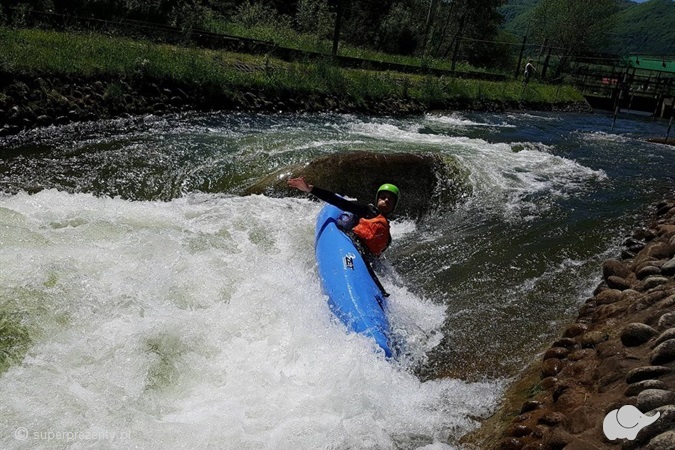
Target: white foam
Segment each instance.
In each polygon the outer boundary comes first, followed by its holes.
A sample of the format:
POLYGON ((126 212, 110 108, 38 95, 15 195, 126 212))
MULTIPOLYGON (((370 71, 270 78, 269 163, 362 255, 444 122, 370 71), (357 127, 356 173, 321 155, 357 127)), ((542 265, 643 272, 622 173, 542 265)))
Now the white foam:
POLYGON ((0 378, 2 448, 52 448, 56 446, 128 448, 387 448, 450 444, 477 424, 470 417, 489 414, 501 391, 500 383, 470 383, 449 379, 422 383, 410 370, 440 340, 445 308, 392 284, 391 313, 396 329, 408 339, 408 354, 402 363, 387 361, 368 338, 348 333, 332 317, 320 291, 313 258, 313 225, 319 206, 306 200, 194 195, 168 202, 134 202, 47 190, 35 195, 0 196, 0 256, 4 264, 0 277, 0 308, 23 321, 33 340, 23 363, 12 367, 0 378))
POLYGON ((487 122, 477 122, 473 120, 465 118, 456 112, 450 115, 437 115, 429 114, 425 116, 425 121, 456 127, 460 127, 464 128, 475 127, 504 128, 515 128, 516 126, 503 121, 499 123, 487 122))
POLYGON ((546 210, 551 199, 563 198, 583 190, 591 183, 607 180, 606 172, 586 167, 576 161, 552 154, 554 149, 540 142, 491 143, 482 139, 438 134, 421 134, 415 126, 398 126, 384 122, 354 122, 349 125, 352 134, 367 135, 382 141, 414 143, 416 151, 438 152, 446 157, 453 157, 467 169, 470 184, 473 190, 472 204, 479 202, 482 209, 493 208, 501 211, 506 220, 528 220, 535 217, 542 211, 546 210), (531 200, 533 196, 548 196, 544 202, 531 200))

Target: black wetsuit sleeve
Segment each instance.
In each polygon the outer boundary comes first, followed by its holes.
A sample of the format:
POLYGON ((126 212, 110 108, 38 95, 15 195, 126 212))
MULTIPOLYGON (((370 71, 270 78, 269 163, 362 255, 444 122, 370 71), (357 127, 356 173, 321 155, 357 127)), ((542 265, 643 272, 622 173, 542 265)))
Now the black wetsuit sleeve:
POLYGON ((351 212, 359 217, 370 218, 377 216, 377 210, 371 205, 367 205, 345 199, 330 191, 314 186, 310 192, 319 199, 331 204, 344 211, 351 212))

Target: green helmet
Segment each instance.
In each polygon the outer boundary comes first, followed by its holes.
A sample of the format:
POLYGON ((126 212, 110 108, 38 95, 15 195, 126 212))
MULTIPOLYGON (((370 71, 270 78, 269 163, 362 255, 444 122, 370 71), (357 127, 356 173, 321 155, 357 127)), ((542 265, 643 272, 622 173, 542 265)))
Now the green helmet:
POLYGON ((395 195, 396 196, 396 200, 395 207, 396 205, 400 199, 400 192, 397 186, 394 185, 389 183, 385 183, 379 187, 377 192, 376 197, 379 196, 380 192, 386 191, 391 193, 395 195))

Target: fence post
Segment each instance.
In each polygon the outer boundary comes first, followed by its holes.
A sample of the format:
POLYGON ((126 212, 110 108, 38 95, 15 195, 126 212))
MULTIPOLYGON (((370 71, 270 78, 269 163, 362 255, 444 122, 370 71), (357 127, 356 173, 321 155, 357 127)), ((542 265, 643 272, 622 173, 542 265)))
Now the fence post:
POLYGON ((542 69, 540 77, 542 82, 545 78, 548 67, 551 54, 552 50, 552 47, 549 47, 548 50, 547 54, 545 58, 544 65, 542 69))
POLYGON ((515 79, 518 79, 520 74, 520 70, 522 62, 523 56, 525 50, 527 38, 527 34, 523 36, 523 40, 521 48, 517 65, 515 73, 515 79))
POLYGON ((337 56, 338 47, 340 31, 343 12, 343 0, 337 0, 337 7, 335 25, 333 39, 332 55, 337 56))
POLYGON ((452 58, 451 72, 455 73, 456 61, 458 56, 459 48, 463 32, 465 21, 466 13, 462 15, 460 20, 459 29, 456 38, 455 46, 452 58))

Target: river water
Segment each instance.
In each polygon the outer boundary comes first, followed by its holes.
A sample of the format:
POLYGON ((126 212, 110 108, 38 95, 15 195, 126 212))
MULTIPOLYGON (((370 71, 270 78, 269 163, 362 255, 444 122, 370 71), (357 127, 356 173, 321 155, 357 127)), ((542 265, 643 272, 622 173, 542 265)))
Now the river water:
POLYGON ((559 333, 599 282, 601 261, 617 256, 624 237, 643 222, 653 204, 675 191, 675 148, 644 142, 645 137, 664 137, 668 123, 636 117, 620 117, 613 130, 610 116, 542 113, 450 113, 403 119, 336 115, 250 115, 220 114, 136 118, 39 130, 0 140, 0 292, 0 318, 25 330, 31 338, 25 356, 0 375, 0 440, 2 448, 271 448, 306 449, 459 448, 458 439, 494 410, 507 383, 559 333), (347 333, 333 320, 320 291, 313 255, 313 227, 320 205, 307 199, 239 195, 261 175, 326 154, 353 150, 427 152, 454 158, 467 173, 472 193, 460 203, 415 220, 393 221, 394 243, 387 255, 390 318, 406 352, 398 361, 387 361, 366 338, 347 333))

